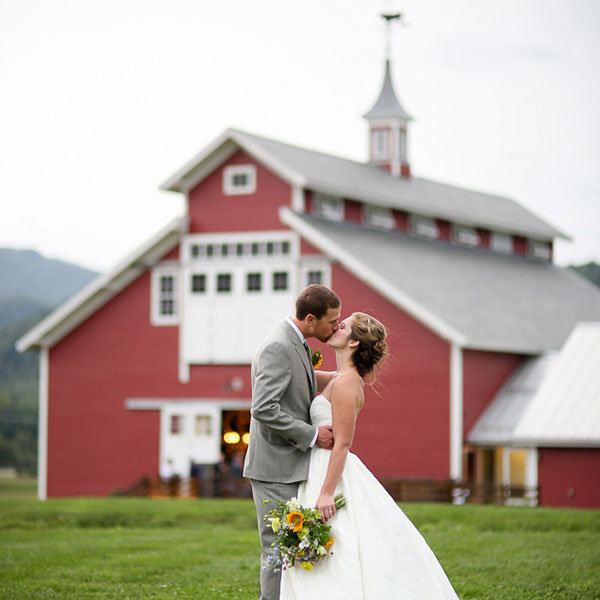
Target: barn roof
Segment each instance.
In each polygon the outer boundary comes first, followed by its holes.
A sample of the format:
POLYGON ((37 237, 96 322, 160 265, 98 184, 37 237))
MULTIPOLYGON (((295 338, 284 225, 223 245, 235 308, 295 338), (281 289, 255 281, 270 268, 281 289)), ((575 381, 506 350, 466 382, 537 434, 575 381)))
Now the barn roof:
POLYGON ((46 345, 50 346, 66 335, 143 273, 147 268, 153 266, 163 256, 177 245, 188 228, 188 220, 184 217, 175 219, 108 272, 99 276, 68 299, 24 335, 16 341, 16 347, 19 352, 36 349, 46 345))
POLYGON ((555 361, 551 364, 547 374, 537 392, 528 405, 514 431, 514 443, 521 445, 552 446, 570 445, 600 446, 600 322, 578 324, 568 339, 555 361))
POLYGON ((467 442, 478 445, 509 446, 513 443, 515 429, 532 399, 535 395, 557 356, 557 352, 551 352, 535 357, 530 357, 521 363, 482 414, 467 436, 467 442))
POLYGON ((241 148, 293 185, 323 193, 455 222, 543 240, 548 240, 558 237, 569 239, 566 235, 511 199, 414 177, 395 177, 382 168, 344 158, 299 147, 233 129, 229 129, 164 183, 160 187, 165 190, 183 192, 190 190, 236 150, 241 148))
POLYGON ((402 232, 374 230, 354 223, 328 221, 311 215, 295 213, 285 208, 280 210, 281 219, 316 246, 445 338, 467 348, 534 354, 559 349, 577 322, 587 320, 600 320, 600 290, 572 270, 517 255, 505 255, 484 249, 462 247, 444 242, 419 238, 402 232))
POLYGON ((600 446, 600 322, 577 324, 560 351, 529 359, 512 375, 481 416, 467 437, 469 443, 484 445, 541 446, 600 446))
POLYGON ((386 59, 384 81, 380 95, 373 106, 364 116, 366 119, 393 118, 398 118, 407 121, 411 120, 411 118, 401 105, 394 90, 390 70, 390 60, 386 59))

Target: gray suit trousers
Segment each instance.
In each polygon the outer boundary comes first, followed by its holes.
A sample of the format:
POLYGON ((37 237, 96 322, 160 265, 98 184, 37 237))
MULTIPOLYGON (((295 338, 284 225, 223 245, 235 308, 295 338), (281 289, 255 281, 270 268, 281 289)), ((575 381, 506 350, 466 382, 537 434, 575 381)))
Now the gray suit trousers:
POLYGON ((286 501, 297 495, 299 482, 289 483, 266 482, 255 480, 251 480, 253 496, 256 508, 260 541, 262 550, 261 559, 260 586, 261 591, 260 600, 279 600, 281 571, 275 572, 271 569, 266 570, 262 569, 266 563, 268 556, 274 554, 271 546, 276 536, 263 518, 271 509, 278 507, 275 503, 263 504, 263 500, 279 500, 286 501))

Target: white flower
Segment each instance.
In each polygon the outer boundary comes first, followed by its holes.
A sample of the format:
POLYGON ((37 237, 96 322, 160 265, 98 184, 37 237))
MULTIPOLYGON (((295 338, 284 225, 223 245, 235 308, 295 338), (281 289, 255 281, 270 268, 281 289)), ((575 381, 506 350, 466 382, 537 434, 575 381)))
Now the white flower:
POLYGON ((324 556, 328 553, 327 552, 324 546, 319 546, 317 550, 317 554, 320 556, 324 556))
POLYGON ((294 497, 287 502, 286 503, 286 507, 287 507, 291 510, 295 510, 297 511, 301 509, 301 506, 296 497, 294 497))

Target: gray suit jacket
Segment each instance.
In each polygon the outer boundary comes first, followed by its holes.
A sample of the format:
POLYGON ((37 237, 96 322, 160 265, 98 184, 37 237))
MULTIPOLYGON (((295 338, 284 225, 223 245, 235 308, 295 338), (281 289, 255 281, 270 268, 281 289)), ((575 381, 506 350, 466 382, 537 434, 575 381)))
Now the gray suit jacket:
POLYGON ((249 446, 246 455, 243 475, 248 478, 269 482, 291 483, 306 480, 308 473, 310 445, 316 430, 310 423, 309 407, 316 392, 316 378, 306 352, 297 334, 285 320, 264 340, 252 363, 252 401, 249 446))

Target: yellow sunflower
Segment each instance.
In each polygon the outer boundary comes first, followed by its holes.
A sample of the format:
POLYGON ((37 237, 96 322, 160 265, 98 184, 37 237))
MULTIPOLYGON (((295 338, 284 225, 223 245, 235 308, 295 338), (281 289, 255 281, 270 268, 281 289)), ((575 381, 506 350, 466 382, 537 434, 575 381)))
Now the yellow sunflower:
POLYGON ((304 517, 301 512, 293 511, 287 515, 286 520, 289 525, 293 525, 293 532, 297 532, 301 530, 304 522, 304 517))

